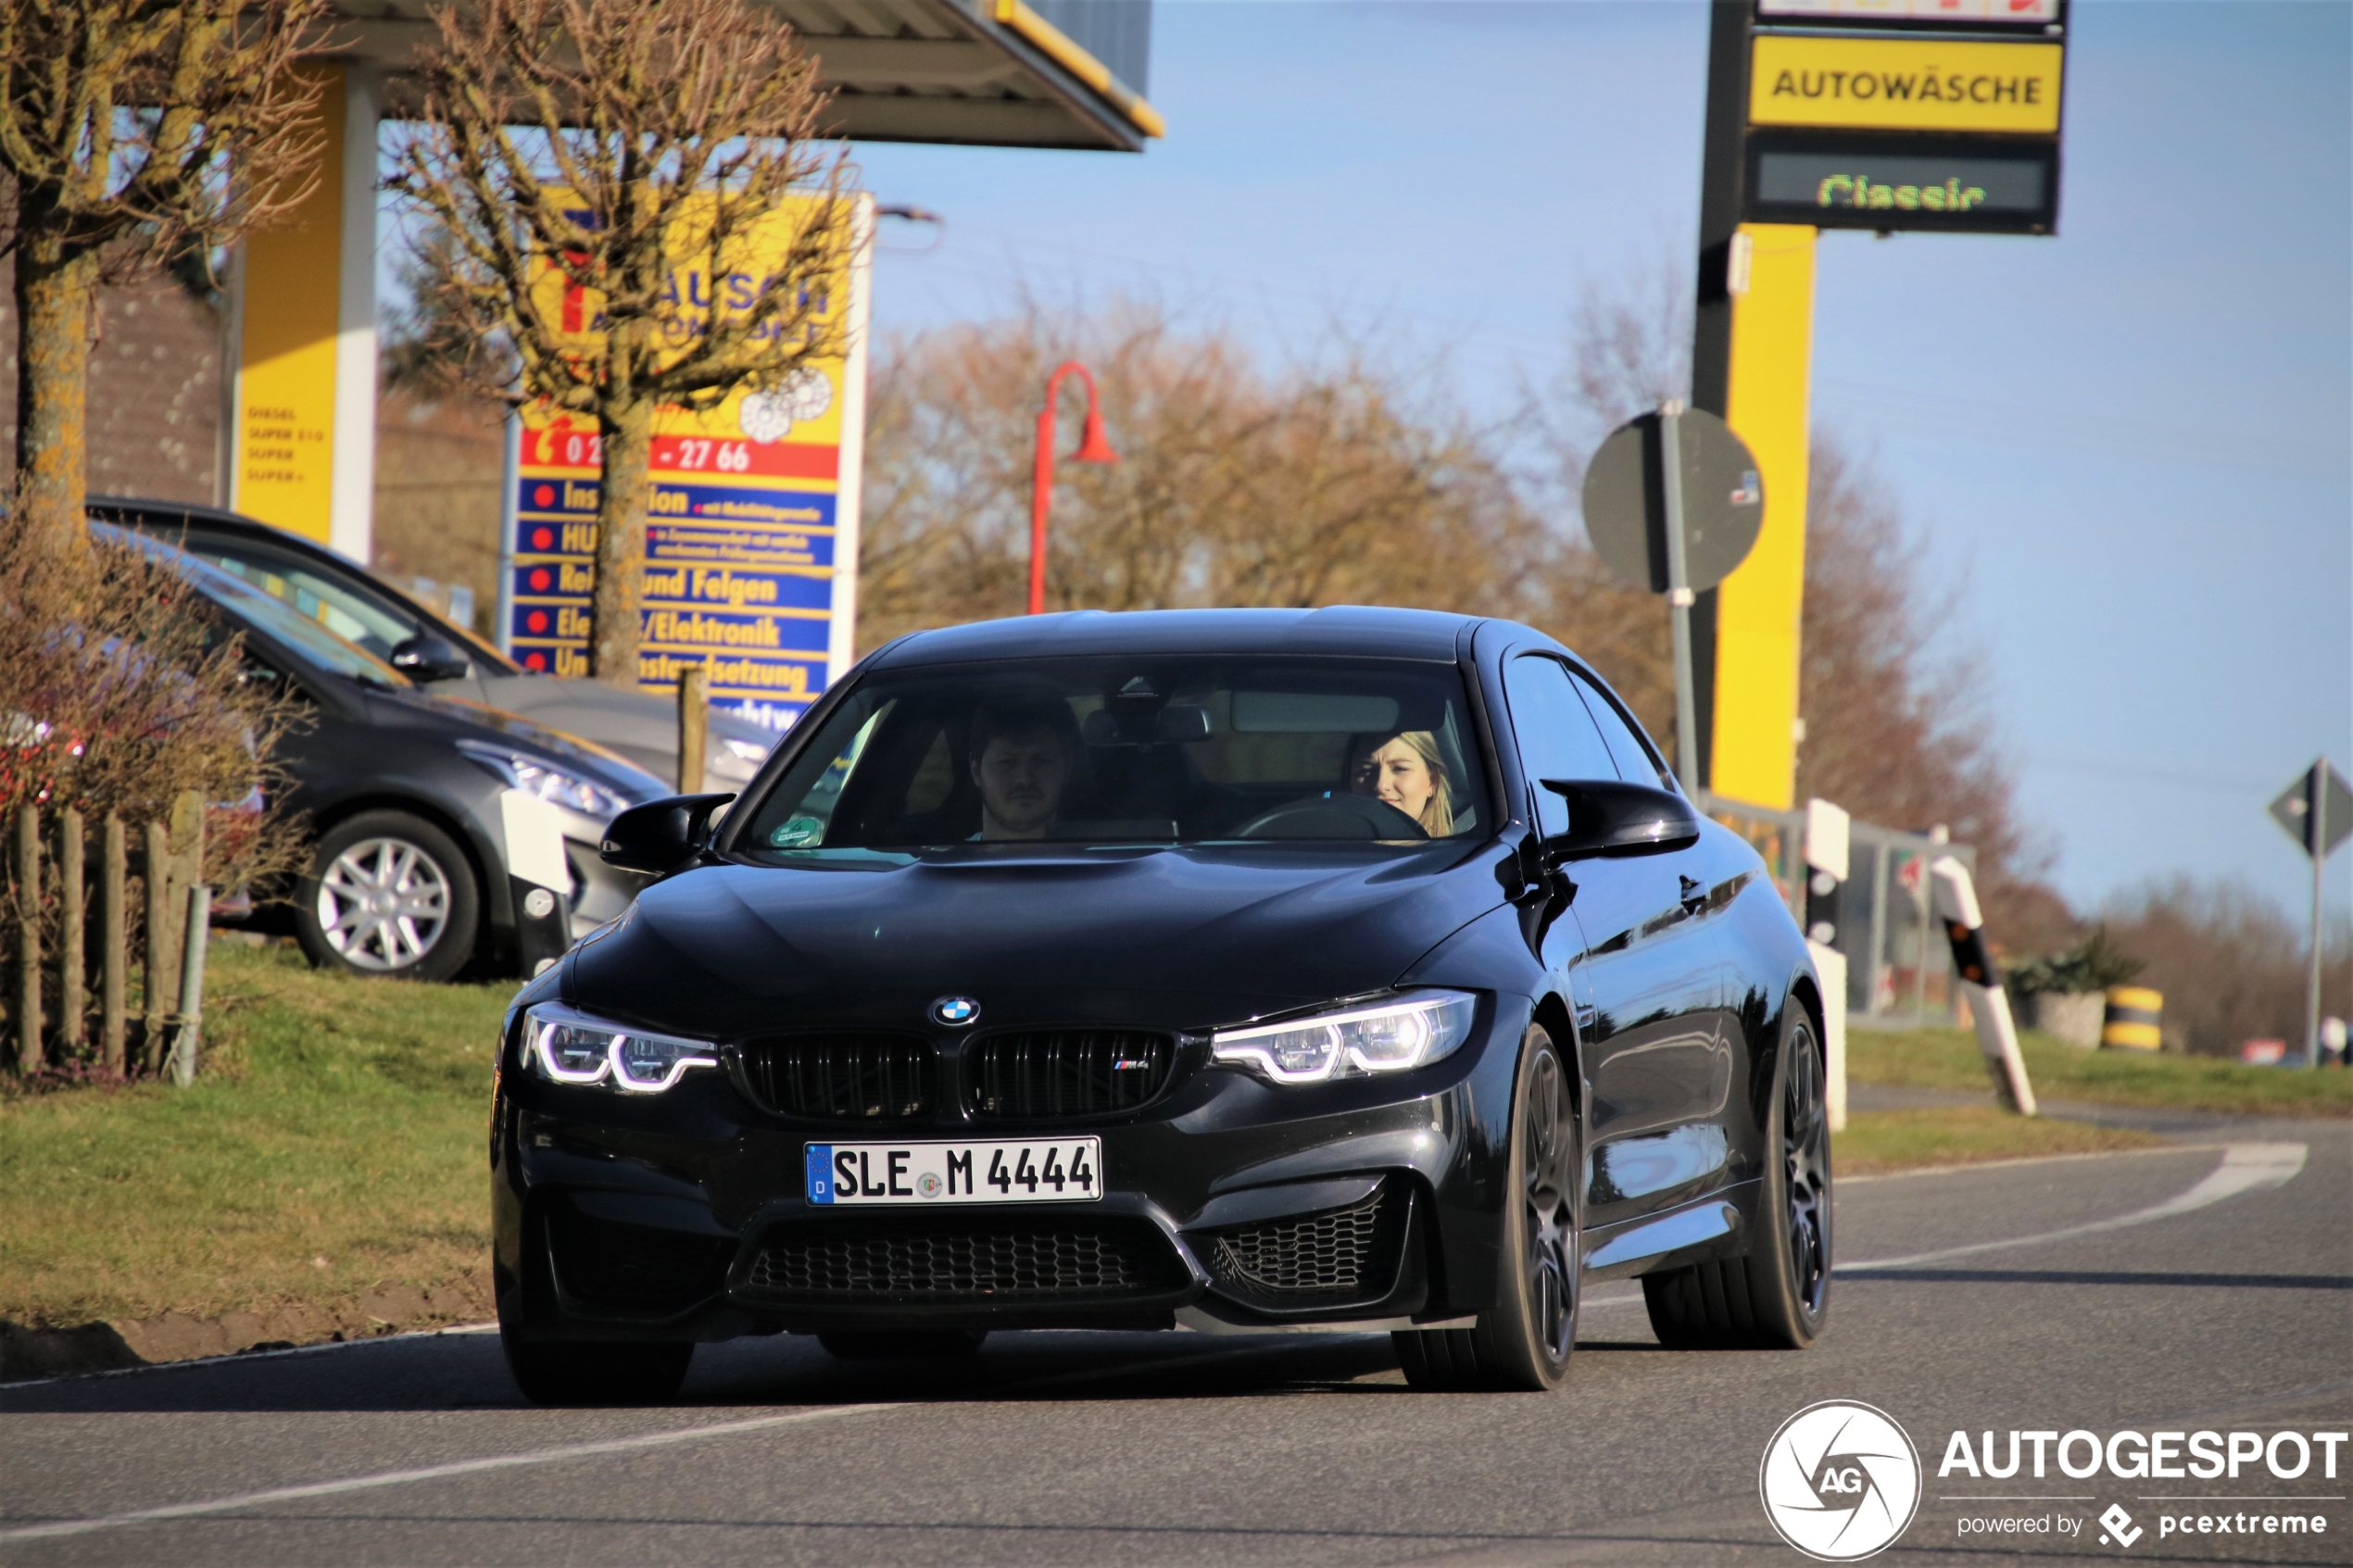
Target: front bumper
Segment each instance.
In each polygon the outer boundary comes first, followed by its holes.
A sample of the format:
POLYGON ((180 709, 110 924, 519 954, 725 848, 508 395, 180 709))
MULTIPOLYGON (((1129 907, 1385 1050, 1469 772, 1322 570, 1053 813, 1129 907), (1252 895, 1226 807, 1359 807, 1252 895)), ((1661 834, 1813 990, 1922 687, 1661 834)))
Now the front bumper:
POLYGON ((1166 1089, 1139 1110, 1101 1119, 984 1123, 949 1112, 918 1125, 804 1121, 761 1111, 734 1071, 696 1073, 662 1096, 631 1097, 550 1084, 507 1065, 492 1137, 497 1273, 502 1317, 550 1339, 720 1339, 750 1333, 909 1328, 1188 1327, 1241 1332, 1452 1324, 1492 1303, 1511 1077, 1529 1004, 1507 996, 1485 1002, 1471 1039, 1450 1059, 1413 1073, 1288 1089, 1207 1061, 1205 1045, 1189 1044, 1166 1089), (1073 1138, 1101 1138, 1104 1196, 1093 1202, 887 1208, 814 1206, 804 1196, 808 1143, 1073 1138))

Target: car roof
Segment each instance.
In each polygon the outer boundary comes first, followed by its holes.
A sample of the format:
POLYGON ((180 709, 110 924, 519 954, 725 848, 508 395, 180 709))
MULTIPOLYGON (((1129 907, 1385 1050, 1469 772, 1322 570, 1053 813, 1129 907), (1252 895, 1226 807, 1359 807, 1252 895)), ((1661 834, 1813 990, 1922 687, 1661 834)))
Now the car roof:
POLYGON ((132 526, 165 520, 184 521, 271 543, 287 545, 299 552, 320 556, 347 566, 349 560, 310 538, 232 511, 203 504, 157 498, 93 495, 85 498, 87 510, 136 515, 119 519, 132 526))
POLYGON ((480 635, 457 625, 383 577, 312 538, 231 511, 201 504, 149 498, 93 495, 85 499, 85 510, 134 528, 169 530, 175 524, 234 536, 285 550, 314 562, 336 575, 361 580, 367 589, 384 597, 426 625, 445 627, 461 633, 463 650, 471 656, 488 651, 510 667, 497 673, 512 673, 521 667, 480 635))
POLYGON ((1090 610, 981 621, 910 634, 877 653, 875 668, 899 668, 1033 657, 1148 655, 1328 655, 1454 661, 1466 630, 1479 623, 1477 618, 1444 612, 1381 607, 1335 606, 1317 608, 1221 608, 1112 612, 1090 610))

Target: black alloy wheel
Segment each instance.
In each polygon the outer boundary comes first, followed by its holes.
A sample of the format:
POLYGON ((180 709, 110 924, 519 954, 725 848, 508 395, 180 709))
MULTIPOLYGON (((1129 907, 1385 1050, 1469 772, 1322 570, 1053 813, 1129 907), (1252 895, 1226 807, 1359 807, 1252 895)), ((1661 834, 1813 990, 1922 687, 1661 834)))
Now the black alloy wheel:
POLYGON ((1794 1304, 1806 1323, 1818 1326, 1826 1308, 1830 1269, 1831 1159, 1823 1064, 1809 1025, 1801 1018, 1783 1076, 1781 1135, 1784 1184, 1783 1215, 1788 1234, 1788 1261, 1794 1304))
POLYGON ((1508 1167, 1513 1175, 1495 1309, 1482 1312, 1470 1329, 1415 1330, 1392 1334, 1400 1362, 1411 1386, 1425 1390, 1481 1389, 1550 1391, 1564 1383, 1574 1344, 1579 1286, 1581 1135, 1568 1069, 1544 1028, 1532 1024, 1522 1040, 1508 1167))
POLYGON ((1821 1050, 1812 1020, 1798 997, 1786 1003, 1765 1146, 1778 1156, 1768 1162, 1758 1195, 1755 1236, 1747 1256, 1705 1262, 1642 1279, 1651 1322, 1662 1344, 1678 1348, 1806 1348, 1826 1323, 1831 1261, 1831 1166, 1821 1050))

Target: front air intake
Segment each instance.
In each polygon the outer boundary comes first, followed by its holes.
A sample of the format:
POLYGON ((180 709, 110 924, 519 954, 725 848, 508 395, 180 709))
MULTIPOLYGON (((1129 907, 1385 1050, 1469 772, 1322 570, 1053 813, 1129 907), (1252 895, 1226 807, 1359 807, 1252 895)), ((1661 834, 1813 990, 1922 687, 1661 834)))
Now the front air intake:
POLYGON ((1394 1288, 1401 1261, 1409 1200, 1392 1183, 1388 1183, 1354 1205, 1312 1214, 1285 1217, 1198 1234, 1190 1238, 1212 1277, 1226 1294, 1271 1309, 1302 1308, 1378 1299, 1394 1288))
POLYGON ((766 1236, 743 1284, 749 1292, 776 1304, 812 1307, 857 1303, 911 1306, 1111 1301, 1181 1291, 1190 1277, 1164 1235, 1146 1220, 1130 1216, 1036 1217, 993 1214, 961 1217, 923 1215, 841 1217, 781 1225, 766 1236))

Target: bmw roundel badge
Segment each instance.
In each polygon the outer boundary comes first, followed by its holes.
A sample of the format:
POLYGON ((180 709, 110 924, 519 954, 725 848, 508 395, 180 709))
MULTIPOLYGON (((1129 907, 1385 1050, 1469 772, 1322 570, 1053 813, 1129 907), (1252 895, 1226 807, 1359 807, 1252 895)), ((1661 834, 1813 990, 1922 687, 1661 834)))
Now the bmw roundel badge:
POLYGON ((976 1022, 981 1007, 976 999, 963 996, 949 996, 937 999, 930 1007, 930 1016, 935 1022, 948 1027, 963 1027, 976 1022))

